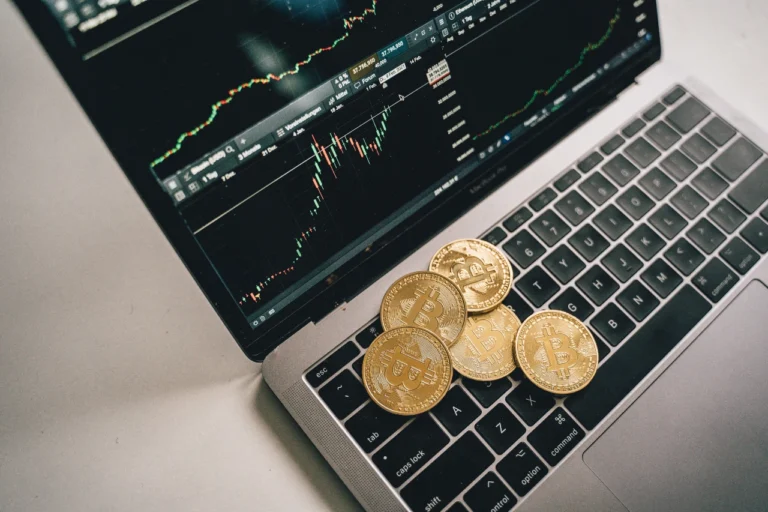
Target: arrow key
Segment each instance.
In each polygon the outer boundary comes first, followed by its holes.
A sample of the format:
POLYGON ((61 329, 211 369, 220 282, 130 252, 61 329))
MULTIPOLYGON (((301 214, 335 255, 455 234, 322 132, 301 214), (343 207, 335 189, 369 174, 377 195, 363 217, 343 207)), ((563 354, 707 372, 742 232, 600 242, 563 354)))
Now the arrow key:
POLYGON ((511 491, 504 485, 499 477, 491 471, 480 479, 464 496, 464 500, 473 512, 489 511, 491 510, 502 512, 511 510, 517 501, 511 491))

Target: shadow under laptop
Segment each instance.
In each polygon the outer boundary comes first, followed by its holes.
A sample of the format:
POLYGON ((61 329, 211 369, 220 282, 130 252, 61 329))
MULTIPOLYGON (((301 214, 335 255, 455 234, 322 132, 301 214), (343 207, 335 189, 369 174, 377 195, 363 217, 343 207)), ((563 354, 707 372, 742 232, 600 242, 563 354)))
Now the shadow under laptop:
POLYGON ((296 466, 314 486, 320 499, 326 503, 329 510, 338 511, 362 511, 363 509, 332 468, 304 433, 259 374, 254 391, 252 412, 255 420, 266 423, 275 435, 275 437, 287 451, 295 462, 296 466))

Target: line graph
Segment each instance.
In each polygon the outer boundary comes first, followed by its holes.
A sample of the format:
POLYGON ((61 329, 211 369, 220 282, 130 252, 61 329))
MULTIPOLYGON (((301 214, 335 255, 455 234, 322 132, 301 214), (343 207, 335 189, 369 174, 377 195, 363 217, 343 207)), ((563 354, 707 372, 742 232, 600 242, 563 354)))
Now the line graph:
POLYGON ((363 10, 360 14, 343 19, 344 33, 327 46, 321 47, 309 53, 305 59, 296 63, 294 67, 279 74, 270 73, 264 77, 253 78, 228 91, 227 97, 212 104, 210 108, 210 114, 206 120, 192 129, 179 135, 174 146, 156 158, 149 164, 153 169, 180 151, 187 139, 197 135, 211 125, 216 119, 221 108, 231 103, 238 94, 251 88, 255 85, 262 85, 281 80, 288 76, 296 75, 318 55, 331 51, 344 41, 350 37, 350 32, 356 25, 365 21, 368 16, 377 14, 376 10, 379 0, 371 0, 371 5, 363 10))
POLYGON ((621 17, 621 10, 618 6, 615 13, 610 20, 606 31, 602 37, 596 42, 587 44, 581 51, 578 61, 561 75, 546 89, 538 89, 534 91, 530 99, 519 109, 505 116, 495 123, 491 125, 485 130, 474 136, 472 140, 476 140, 492 132, 510 120, 517 117, 527 111, 536 101, 541 96, 548 96, 574 72, 580 68, 584 63, 588 55, 600 48, 609 40, 614 31, 614 29, 621 17))
MULTIPOLYGON (((370 121, 373 128, 373 133, 370 141, 364 136, 354 137, 349 134, 342 136, 332 132, 328 137, 329 142, 326 146, 320 143, 315 135, 311 135, 312 141, 310 145, 313 156, 311 160, 314 171, 311 176, 311 182, 317 194, 311 201, 309 213, 313 217, 318 217, 326 200, 325 193, 325 172, 330 171, 334 180, 340 179, 336 171, 342 168, 341 156, 346 154, 354 160, 365 160, 368 165, 372 165, 371 159, 372 155, 381 156, 388 128, 387 122, 391 114, 391 108, 386 106, 378 118, 371 117, 370 121)), ((296 246, 294 258, 288 266, 264 278, 255 286, 255 290, 244 294, 238 303, 242 306, 247 303, 258 304, 263 300, 262 292, 273 283, 290 274, 296 270, 296 266, 304 256, 304 244, 309 242, 311 236, 317 233, 318 227, 312 226, 294 239, 296 246)))

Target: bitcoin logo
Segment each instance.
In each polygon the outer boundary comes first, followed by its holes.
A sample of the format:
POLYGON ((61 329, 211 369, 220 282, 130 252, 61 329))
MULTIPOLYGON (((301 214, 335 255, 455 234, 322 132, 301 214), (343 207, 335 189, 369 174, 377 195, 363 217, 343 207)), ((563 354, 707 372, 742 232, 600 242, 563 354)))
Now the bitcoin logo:
POLYGON ((465 239, 453 242, 440 249, 431 260, 430 270, 448 278, 458 286, 465 299, 468 311, 474 313, 481 313, 491 311, 500 305, 511 289, 513 277, 511 265, 504 254, 494 246, 482 240, 465 239))
POLYGON ((437 336, 423 329, 411 327, 401 327, 384 332, 375 339, 364 356, 362 370, 363 384, 373 402, 391 413, 402 415, 413 415, 422 413, 432 408, 445 396, 451 383, 453 374, 450 355, 444 344, 437 336))
POLYGON ((549 392, 565 395, 577 392, 589 384, 596 372, 598 364, 597 344, 589 329, 578 319, 562 311, 541 311, 529 317, 519 329, 514 345, 514 358, 524 374, 533 384, 549 392))
POLYGON ((580 357, 579 353, 570 346, 571 340, 567 336, 556 332, 552 325, 544 324, 541 334, 533 336, 544 346, 549 364, 548 370, 557 374, 561 380, 566 380, 570 378, 570 369, 577 364, 580 357))
POLYGON ((502 337, 502 333, 494 329, 490 321, 485 319, 479 321, 469 317, 467 328, 469 341, 476 354, 480 359, 489 360, 500 360, 501 356, 496 350, 497 340, 502 337))
POLYGON ((400 327, 415 327, 427 330, 442 340, 446 347, 452 346, 460 336, 467 318, 466 303, 460 290, 449 278, 430 272, 416 272, 402 277, 389 288, 383 299, 380 312, 381 321, 385 331, 400 327))
POLYGON ((492 282, 496 273, 492 264, 485 264, 480 258, 473 256, 469 256, 462 262, 458 262, 452 266, 452 271, 456 283, 464 293, 468 287, 478 283, 489 281, 492 282))
POLYGON ((393 352, 391 364, 386 368, 386 379, 394 386, 401 386, 407 390, 412 391, 419 387, 424 379, 427 378, 429 382, 433 382, 435 377, 433 371, 430 376, 428 373, 430 365, 432 361, 428 358, 422 361, 402 352, 402 348, 398 345, 393 352))
MULTIPOLYGON (((405 319, 407 324, 414 326, 422 327, 433 332, 439 331, 439 326, 438 319, 444 314, 444 309, 442 305, 438 300, 440 295, 439 290, 435 287, 431 287, 428 292, 418 289, 416 291, 416 300, 410 308, 405 319)), ((401 308, 403 303, 401 301, 401 308)))
POLYGON ((453 360, 454 369, 461 374, 474 380, 485 381, 490 381, 498 379, 510 374, 515 368, 513 356, 513 348, 515 336, 520 326, 520 322, 516 315, 509 309, 503 305, 490 312, 469 317, 461 336, 455 345, 450 350, 453 360))

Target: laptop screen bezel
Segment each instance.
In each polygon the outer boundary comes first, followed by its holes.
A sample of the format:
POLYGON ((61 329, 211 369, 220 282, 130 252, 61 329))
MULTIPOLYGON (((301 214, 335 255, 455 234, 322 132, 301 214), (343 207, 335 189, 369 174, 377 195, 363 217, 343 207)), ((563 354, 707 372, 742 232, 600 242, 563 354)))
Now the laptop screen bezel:
POLYGON ((658 10, 655 0, 647 2, 655 31, 651 44, 568 107, 561 115, 523 143, 479 170, 459 187, 453 187, 450 194, 380 250, 346 273, 332 286, 319 293, 308 292, 300 306, 283 318, 277 318, 269 329, 261 330, 252 329, 180 215, 150 172, 110 143, 104 135, 110 122, 88 98, 87 78, 81 71, 82 59, 66 42, 60 28, 40 0, 13 0, 22 13, 136 191, 184 264, 247 357, 259 362, 273 349, 309 322, 317 321, 340 305, 350 300, 383 274, 451 223, 610 103, 642 73, 661 58, 661 41, 658 28, 658 10))

